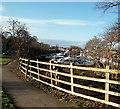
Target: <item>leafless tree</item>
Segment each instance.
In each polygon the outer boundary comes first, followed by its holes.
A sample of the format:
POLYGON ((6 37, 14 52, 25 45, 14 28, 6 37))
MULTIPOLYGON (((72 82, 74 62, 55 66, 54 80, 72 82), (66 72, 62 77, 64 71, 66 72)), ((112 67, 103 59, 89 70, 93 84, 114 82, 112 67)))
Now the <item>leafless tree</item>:
MULTIPOLYGON (((95 7, 98 9, 99 9, 103 10, 104 14, 107 10, 109 10, 113 8, 118 8, 118 7, 120 4, 120 0, 102 0, 101 2, 97 2, 95 7)), ((118 10, 117 11, 118 13, 118 10)))
POLYGON ((106 64, 102 66, 108 65, 112 65, 110 66, 113 67, 113 61, 114 63, 116 58, 117 60, 119 57, 119 51, 118 46, 120 42, 119 33, 118 29, 119 29, 118 23, 115 23, 111 26, 106 28, 105 32, 102 35, 101 33, 101 37, 97 38, 98 37, 95 37, 87 42, 85 48, 87 51, 86 56, 92 59, 94 59, 92 60, 96 63, 97 67, 101 67, 99 66, 100 64, 100 60, 102 60, 102 62, 104 58, 105 63, 106 64))
POLYGON ((25 24, 23 24, 20 22, 16 20, 11 20, 10 18, 9 22, 10 26, 9 25, 9 29, 12 35, 11 37, 14 43, 14 47, 16 50, 17 57, 24 56, 28 54, 31 41, 31 37, 29 32, 28 29, 25 24))
POLYGON ((120 43, 119 28, 120 28, 118 24, 119 23, 115 23, 110 27, 106 28, 106 30, 102 36, 102 38, 105 43, 106 47, 105 51, 104 51, 107 56, 108 61, 107 64, 110 64, 110 60, 112 64, 113 63, 115 58, 118 58, 119 57, 118 52, 119 52, 118 47, 119 43, 120 43))
POLYGON ((101 67, 100 59, 102 58, 103 54, 102 54, 104 50, 103 51, 104 42, 103 44, 102 39, 98 38, 95 36, 95 37, 88 41, 85 46, 86 53, 85 54, 86 57, 94 61, 96 67, 101 67))

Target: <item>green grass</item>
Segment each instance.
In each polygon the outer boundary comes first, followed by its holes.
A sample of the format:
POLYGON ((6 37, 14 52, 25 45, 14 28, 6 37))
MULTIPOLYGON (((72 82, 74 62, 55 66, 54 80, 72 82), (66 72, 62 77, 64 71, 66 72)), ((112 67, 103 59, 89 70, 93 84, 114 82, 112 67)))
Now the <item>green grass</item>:
POLYGON ((0 65, 5 65, 9 63, 12 59, 8 58, 0 58, 0 65))
POLYGON ((0 65, 5 65, 9 63, 11 61, 12 61, 11 57, 7 55, 0 55, 0 65))
MULTIPOLYGON (((16 109, 14 104, 12 100, 10 98, 5 92, 6 91, 2 91, 2 94, 1 92, 2 96, 2 109, 16 109)), ((0 96, 1 96, 1 95, 0 95, 0 96)))

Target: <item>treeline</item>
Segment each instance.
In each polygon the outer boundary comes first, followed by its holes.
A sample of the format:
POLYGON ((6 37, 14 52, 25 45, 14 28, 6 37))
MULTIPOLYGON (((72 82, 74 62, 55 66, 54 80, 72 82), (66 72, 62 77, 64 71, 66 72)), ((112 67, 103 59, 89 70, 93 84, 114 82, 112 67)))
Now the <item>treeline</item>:
POLYGON ((1 27, 0 36, 1 38, 2 36, 2 53, 5 54, 14 55, 15 58, 24 57, 32 58, 39 57, 46 54, 48 54, 52 51, 49 50, 50 46, 50 45, 42 43, 40 43, 37 41, 37 37, 35 36, 31 36, 31 35, 28 29, 25 24, 22 24, 21 22, 14 20, 9 20, 9 27, 7 27, 7 30, 6 30, 1 27))

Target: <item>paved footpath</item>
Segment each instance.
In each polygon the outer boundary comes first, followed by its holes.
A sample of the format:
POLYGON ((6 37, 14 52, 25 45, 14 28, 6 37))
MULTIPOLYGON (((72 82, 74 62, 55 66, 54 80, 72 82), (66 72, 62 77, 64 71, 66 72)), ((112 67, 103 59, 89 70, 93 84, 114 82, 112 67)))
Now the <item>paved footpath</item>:
POLYGON ((12 98, 15 103, 15 104, 18 108, 22 109, 22 107, 31 107, 30 109, 32 108, 33 109, 36 107, 57 107, 55 108, 60 107, 70 107, 65 103, 60 101, 56 98, 51 95, 46 93, 41 90, 29 85, 25 82, 17 77, 15 73, 11 72, 10 70, 15 68, 16 67, 16 63, 15 61, 11 63, 10 63, 7 65, 2 67, 2 78, 3 86, 7 92, 12 98))

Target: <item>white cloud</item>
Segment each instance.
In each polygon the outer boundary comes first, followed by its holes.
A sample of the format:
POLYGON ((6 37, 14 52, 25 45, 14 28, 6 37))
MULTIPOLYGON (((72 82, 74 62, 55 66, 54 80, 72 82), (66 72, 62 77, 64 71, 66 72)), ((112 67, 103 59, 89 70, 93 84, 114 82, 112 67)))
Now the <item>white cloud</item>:
POLYGON ((4 21, 8 21, 10 18, 18 20, 24 23, 33 24, 41 25, 50 24, 66 25, 67 25, 71 26, 69 25, 74 26, 89 26, 92 25, 90 26, 95 25, 99 25, 105 23, 101 21, 94 21, 94 22, 83 20, 71 20, 67 19, 69 20, 63 19, 54 19, 50 20, 36 19, 32 19, 18 18, 12 17, 2 16, 0 19, 1 20, 4 22, 4 21))
POLYGON ((30 33, 34 34, 39 33, 39 34, 44 33, 44 30, 41 28, 34 27, 30 27, 27 29, 31 32, 30 33))
POLYGON ((77 20, 66 20, 62 19, 58 19, 56 20, 51 20, 50 22, 55 24, 66 25, 70 25, 81 26, 88 25, 88 22, 87 21, 77 20))

